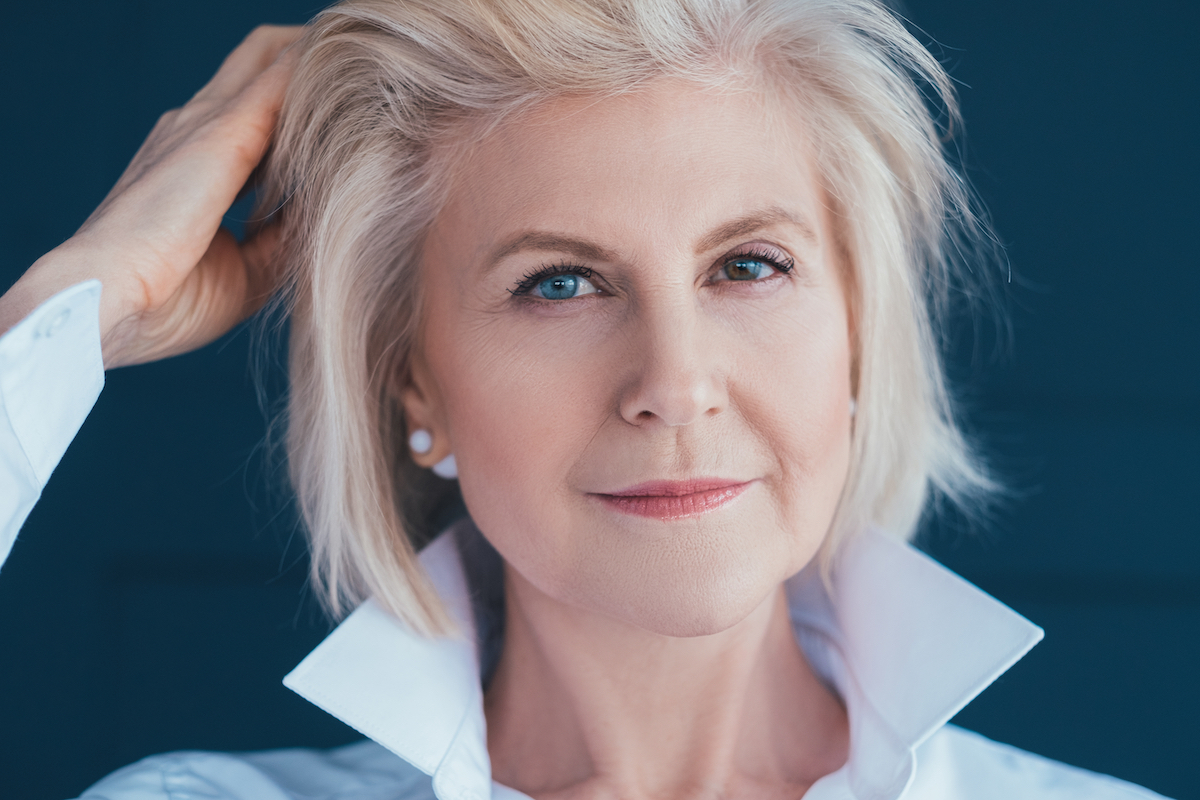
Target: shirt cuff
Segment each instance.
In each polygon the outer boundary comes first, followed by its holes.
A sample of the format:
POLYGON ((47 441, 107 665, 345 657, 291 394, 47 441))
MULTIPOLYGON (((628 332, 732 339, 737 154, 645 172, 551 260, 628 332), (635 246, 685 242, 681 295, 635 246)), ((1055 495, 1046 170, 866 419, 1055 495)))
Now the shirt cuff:
POLYGON ((0 338, 0 563, 7 556, 17 533, 50 476, 95 403, 105 382, 99 330, 100 281, 91 280, 73 286, 51 297, 0 338))

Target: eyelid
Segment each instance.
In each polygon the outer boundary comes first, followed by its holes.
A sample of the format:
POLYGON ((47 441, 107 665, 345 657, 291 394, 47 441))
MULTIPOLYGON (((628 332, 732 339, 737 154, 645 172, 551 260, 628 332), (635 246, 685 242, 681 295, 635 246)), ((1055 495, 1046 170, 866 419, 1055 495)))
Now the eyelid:
MULTIPOLYGON (((592 280, 577 274, 568 272, 549 277, 553 278, 568 275, 577 279, 584 284, 590 287, 591 291, 581 291, 573 297, 567 298, 550 298, 540 293, 540 288, 546 279, 539 281, 533 288, 530 295, 539 299, 549 300, 555 302, 564 302, 571 299, 577 299, 584 296, 595 294, 600 294, 600 290, 592 280)), ((577 285, 577 288, 582 289, 582 287, 577 285)))
POLYGON ((582 278, 592 285, 598 295, 606 292, 597 281, 591 268, 580 265, 562 262, 545 264, 527 273, 520 279, 515 287, 508 290, 513 297, 532 297, 536 299, 545 299, 532 294, 533 290, 544 280, 561 275, 572 275, 582 278))
MULTIPOLYGON (((575 275, 589 282, 594 288, 596 294, 610 294, 609 290, 604 287, 591 268, 578 264, 563 261, 542 264, 537 268, 526 273, 509 292, 513 297, 530 297, 544 299, 532 294, 538 284, 546 279, 560 275, 575 275)), ((795 258, 778 246, 764 242, 750 242, 734 248, 718 259, 708 280, 713 281, 730 262, 738 259, 751 258, 765 262, 773 268, 777 274, 789 274, 795 266, 795 258)))
POLYGON ((761 242, 746 243, 735 248, 718 259, 710 279, 719 282, 727 282, 718 278, 728 264, 739 259, 750 259, 762 261, 772 267, 776 273, 785 275, 791 273, 795 266, 796 260, 780 247, 761 242))

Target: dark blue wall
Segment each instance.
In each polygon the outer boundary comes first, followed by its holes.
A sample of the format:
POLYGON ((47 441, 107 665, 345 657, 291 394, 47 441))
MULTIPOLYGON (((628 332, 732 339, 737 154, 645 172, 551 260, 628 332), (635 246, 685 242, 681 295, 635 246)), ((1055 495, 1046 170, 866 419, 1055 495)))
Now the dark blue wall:
MULTIPOLYGON (((958 723, 1045 755, 1133 780, 1178 798, 1200 798, 1195 772, 1200 697, 1195 665, 1200 653, 1200 337, 1196 131, 1198 127, 1198 5, 1180 0, 979 3, 909 0, 908 11, 963 86, 968 167, 1008 248, 1016 279, 1006 288, 1016 341, 1006 361, 992 358, 988 338, 956 348, 953 365, 976 429, 1018 492, 987 531, 971 533, 951 524, 929 533, 925 543, 936 556, 1047 629, 1046 640, 958 717, 958 723)), ((146 754, 178 748, 242 749, 345 743, 355 734, 281 687, 279 680, 323 635, 327 627, 303 595, 304 551, 272 499, 258 444, 265 432, 249 378, 249 338, 244 331, 200 352, 166 362, 112 373, 100 401, 48 486, 0 576, 0 798, 72 797, 106 772, 146 754)), ((38 256, 70 235, 107 191, 161 111, 184 103, 248 30, 260 21, 303 22, 318 6, 282 0, 63 2, 5 10, 0 28, 1 163, 0 288, 5 288, 38 256)))
POLYGON ((974 411, 972 420, 1023 497, 1015 498, 988 536, 976 541, 937 536, 929 541, 934 555, 1045 628, 1047 637, 1031 654, 959 716, 958 723, 1046 755, 1132 780, 1173 796, 1200 798, 1196 753, 1200 745, 1200 511, 1200 279, 1197 132, 1200 121, 1200 51, 1195 42, 1200 6, 1192 2, 959 2, 908 0, 909 15, 942 46, 943 61, 962 85, 971 176, 992 212, 1017 276, 1009 296, 1015 336, 1010 358, 1001 364, 958 358, 957 374, 974 411))

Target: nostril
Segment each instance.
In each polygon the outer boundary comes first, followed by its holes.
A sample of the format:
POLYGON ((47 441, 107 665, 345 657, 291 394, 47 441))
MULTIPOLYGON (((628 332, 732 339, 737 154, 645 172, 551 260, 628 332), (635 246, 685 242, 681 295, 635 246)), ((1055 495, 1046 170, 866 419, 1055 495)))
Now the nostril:
POLYGON ((629 355, 627 383, 620 390, 619 413, 627 423, 647 427, 660 423, 670 426, 687 425, 720 413, 728 401, 723 367, 711 348, 711 337, 689 322, 671 318, 647 327, 647 337, 632 339, 634 346, 629 355))

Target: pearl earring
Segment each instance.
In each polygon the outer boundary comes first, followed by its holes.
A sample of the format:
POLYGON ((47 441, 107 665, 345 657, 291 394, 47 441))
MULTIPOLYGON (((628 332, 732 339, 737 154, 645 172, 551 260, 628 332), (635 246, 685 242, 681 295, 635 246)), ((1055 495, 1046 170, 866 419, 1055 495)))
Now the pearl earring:
POLYGON ((410 447, 415 453, 422 454, 428 453, 432 448, 432 436, 428 430, 421 428, 413 431, 409 438, 409 443, 410 447))
MULTIPOLYGON (((428 430, 421 428, 413 431, 409 438, 410 447, 416 454, 428 454, 432 449, 432 436, 428 430)), ((447 456, 432 467, 432 471, 437 475, 445 479, 456 479, 458 474, 454 456, 452 454, 447 456)))
POLYGON ((849 401, 849 414, 852 419, 856 414, 857 408, 857 404, 856 399, 852 397, 849 401))
POLYGON ((432 469, 435 474, 445 479, 455 479, 458 475, 456 463, 454 455, 450 454, 433 466, 432 469))

